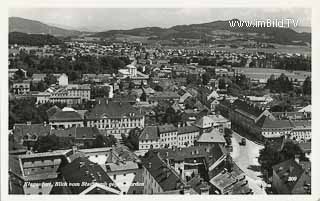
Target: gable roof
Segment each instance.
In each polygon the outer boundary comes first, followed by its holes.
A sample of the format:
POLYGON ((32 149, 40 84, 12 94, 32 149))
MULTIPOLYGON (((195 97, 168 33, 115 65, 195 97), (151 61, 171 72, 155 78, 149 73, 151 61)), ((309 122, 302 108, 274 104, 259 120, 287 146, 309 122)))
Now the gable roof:
POLYGON ((139 135, 139 140, 155 140, 159 139, 159 131, 157 126, 148 126, 144 128, 140 136, 139 135))
POLYGON ((130 103, 126 102, 110 102, 103 101, 97 104, 96 104, 94 108, 88 113, 87 118, 90 119, 99 119, 104 117, 104 116, 108 117, 115 118, 119 117, 120 118, 124 116, 137 117, 141 117, 142 115, 139 110, 131 105, 130 103))
POLYGON ((50 125, 38 124, 29 124, 31 125, 25 124, 16 124, 14 125, 13 134, 15 139, 18 139, 18 141, 28 134, 28 135, 45 136, 49 134, 51 129, 51 127, 50 125))
POLYGON ((208 143, 226 143, 226 141, 223 135, 224 134, 221 134, 217 129, 213 129, 209 132, 206 132, 201 135, 197 140, 197 142, 208 143))
MULTIPOLYGON (((69 183, 79 183, 81 184, 83 182, 92 183, 90 186, 91 186, 95 183, 100 183, 112 188, 117 191, 121 191, 120 190, 113 182, 109 177, 105 171, 97 164, 92 162, 86 158, 82 157, 79 157, 74 160, 70 163, 65 166, 61 169, 61 173, 65 180, 69 183)), ((69 188, 72 194, 80 194, 85 190, 90 187, 88 186, 81 185, 79 186, 73 186, 69 185, 68 189, 69 188)))
POLYGON ((179 190, 179 184, 183 186, 185 185, 181 178, 178 176, 176 172, 169 167, 167 165, 160 157, 158 152, 154 151, 150 151, 146 153, 142 160, 143 165, 146 169, 152 176, 164 191, 179 190))
MULTIPOLYGON (((300 178, 304 175, 306 171, 310 172, 310 162, 307 162, 299 164, 293 159, 290 159, 275 165, 272 167, 274 171, 278 176, 282 182, 287 188, 291 193, 294 188, 295 188, 297 184, 302 183, 298 181, 301 179, 300 178), (290 180, 289 177, 291 178, 295 178, 294 180, 290 180)), ((311 179, 311 175, 310 174, 309 183, 310 184, 311 179)), ((300 193, 304 193, 306 192, 302 192, 300 193)))
POLYGON ((159 132, 160 133, 175 132, 179 131, 177 130, 179 129, 172 124, 165 124, 163 125, 158 126, 159 132))
POLYGON ((81 121, 83 120, 81 116, 78 112, 74 111, 58 111, 55 113, 50 117, 49 116, 49 121, 81 121))
POLYGON ((62 110, 57 106, 55 105, 53 106, 46 111, 48 118, 50 118, 57 112, 62 110))
POLYGON ((291 121, 289 120, 272 120, 268 117, 264 115, 257 121, 257 125, 262 128, 265 129, 272 128, 276 129, 283 128, 292 128, 294 127, 291 121))
POLYGON ((190 125, 192 126, 186 126, 178 127, 178 135, 184 134, 187 133, 199 132, 200 130, 198 127, 194 126, 190 125))
POLYGON ((97 137, 96 136, 100 134, 99 130, 95 127, 73 127, 66 129, 62 129, 54 130, 56 129, 51 130, 51 134, 53 134, 57 136, 58 137, 73 137, 78 139, 85 138, 89 138, 93 139, 97 137))
POLYGON ((250 104, 242 100, 241 100, 238 99, 233 102, 232 106, 239 111, 241 111, 248 114, 253 117, 256 118, 260 116, 260 114, 264 111, 258 107, 255 107, 254 104, 250 104))

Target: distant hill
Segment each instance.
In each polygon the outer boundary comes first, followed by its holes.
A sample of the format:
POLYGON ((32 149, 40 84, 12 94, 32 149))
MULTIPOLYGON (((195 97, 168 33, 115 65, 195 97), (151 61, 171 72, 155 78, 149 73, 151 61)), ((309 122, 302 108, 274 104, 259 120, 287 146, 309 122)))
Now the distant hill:
POLYGON ((62 41, 55 37, 51 35, 45 34, 30 34, 18 32, 13 32, 9 33, 9 44, 27 45, 34 46, 52 45, 61 44, 62 42, 62 41))
POLYGON ((49 34, 55 36, 76 36, 81 34, 81 32, 79 31, 66 29, 55 27, 57 26, 51 26, 38 21, 31 20, 18 17, 10 17, 9 20, 9 32, 19 32, 33 34, 49 34))
MULTIPOLYGON (((223 30, 231 32, 240 33, 257 33, 261 35, 265 35, 269 37, 267 39, 261 39, 261 42, 272 42, 282 44, 290 44, 294 41, 299 41, 311 43, 311 33, 299 33, 291 29, 285 28, 249 27, 231 27, 228 21, 216 21, 207 23, 186 25, 179 25, 168 28, 152 27, 148 27, 138 28, 127 30, 113 30, 102 32, 98 32, 92 36, 105 38, 114 36, 118 34, 121 34, 137 36, 146 36, 161 40, 161 39, 165 40, 169 39, 178 38, 197 39, 212 38, 214 34, 213 31, 223 30)), ((241 21, 237 19, 232 19, 233 22, 237 21, 241 21)))

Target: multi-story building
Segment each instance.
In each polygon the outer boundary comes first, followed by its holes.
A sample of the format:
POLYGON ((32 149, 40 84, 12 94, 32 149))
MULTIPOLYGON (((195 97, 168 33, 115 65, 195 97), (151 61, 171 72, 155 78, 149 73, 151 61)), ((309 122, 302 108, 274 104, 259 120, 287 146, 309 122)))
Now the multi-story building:
POLYGON ((297 141, 307 141, 311 140, 311 121, 306 120, 302 120, 300 121, 294 121, 292 122, 294 126, 294 127, 291 131, 289 135, 289 136, 291 139, 295 139, 297 141))
POLYGON ((265 138, 280 138, 280 137, 289 135, 294 126, 290 120, 272 120, 266 116, 263 116, 257 123, 257 124, 261 129, 261 135, 265 138))
POLYGON ((75 97, 80 97, 81 101, 84 100, 90 100, 90 93, 91 89, 89 84, 77 85, 79 84, 70 84, 66 87, 68 95, 68 96, 75 97))
POLYGON ((54 185, 46 185, 43 183, 48 183, 55 182, 59 181, 58 174, 59 176, 59 168, 68 162, 66 157, 71 154, 71 150, 59 150, 57 151, 48 152, 40 153, 33 153, 22 155, 14 156, 10 157, 9 164, 9 168, 10 178, 9 182, 11 183, 9 186, 10 190, 9 191, 13 193, 16 185, 22 186, 21 193, 24 194, 50 194, 53 190, 54 185))
POLYGON ((130 104, 125 102, 112 102, 107 99, 99 99, 96 104, 94 108, 90 111, 86 117, 86 122, 88 127, 95 127, 99 129, 103 133, 107 135, 111 134, 115 136, 116 138, 121 139, 121 134, 128 134, 131 129, 136 128, 143 128, 145 119, 143 113, 134 107, 130 104))
POLYGON ((178 128, 171 124, 164 124, 166 125, 162 125, 158 126, 160 139, 161 143, 163 146, 168 148, 175 147, 178 145, 178 128))
POLYGON ((200 129, 194 126, 184 126, 182 127, 178 127, 178 139, 177 146, 180 147, 186 147, 193 146, 197 138, 199 137, 200 133, 200 129))
POLYGON ((34 96, 37 98, 37 103, 44 103, 48 102, 55 103, 65 103, 68 105, 73 105, 80 104, 84 101, 86 100, 90 100, 91 89, 89 84, 78 85, 72 84, 73 85, 61 86, 57 89, 53 88, 50 88, 44 92, 40 92, 34 96))
POLYGON ((139 150, 144 150, 164 148, 181 147, 186 147, 193 146, 196 139, 198 138, 200 131, 197 127, 193 126, 178 127, 178 128, 173 125, 169 124, 157 126, 148 126, 143 129, 139 138, 139 150))
POLYGON ((164 194, 168 193, 173 194, 197 194, 197 192, 188 186, 186 182, 182 180, 178 173, 169 166, 167 164, 164 160, 162 160, 158 152, 149 151, 142 160, 143 168, 144 187, 143 194, 164 194))

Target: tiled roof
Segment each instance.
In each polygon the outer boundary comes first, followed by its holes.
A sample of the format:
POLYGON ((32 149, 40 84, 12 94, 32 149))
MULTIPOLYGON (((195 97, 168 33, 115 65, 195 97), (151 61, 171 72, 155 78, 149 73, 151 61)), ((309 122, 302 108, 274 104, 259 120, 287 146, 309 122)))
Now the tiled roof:
POLYGON ((294 127, 290 120, 272 120, 264 115, 264 116, 259 119, 257 123, 258 126, 262 128, 276 128, 274 129, 281 128, 292 128, 294 127))
MULTIPOLYGON (((116 190, 120 191, 106 173, 99 165, 94 163, 90 161, 86 158, 79 157, 72 162, 68 164, 61 169, 61 173, 65 180, 69 183, 80 183, 84 182, 91 183, 98 183, 103 184, 116 190)), ((78 194, 82 192, 90 186, 71 186, 70 184, 69 188, 73 195, 74 194, 78 194)))
POLYGON ((61 111, 61 109, 55 105, 53 106, 46 111, 47 113, 48 118, 51 118, 56 112, 61 111))
POLYGON ((257 107, 256 107, 252 104, 246 103, 245 101, 237 99, 237 100, 234 101, 232 105, 234 108, 249 114, 255 117, 257 117, 264 111, 257 107))
POLYGON ((178 128, 171 124, 166 124, 158 126, 159 132, 160 133, 175 132, 179 131, 178 130, 178 128))
POLYGON ((22 139, 25 135, 30 134, 28 135, 44 136, 48 135, 50 131, 51 127, 50 125, 38 124, 30 124, 32 125, 24 124, 15 124, 14 127, 13 131, 14 137, 18 139, 22 139))
POLYGON ((139 135, 139 140, 155 140, 159 139, 158 127, 156 126, 148 126, 144 128, 140 136, 139 135))
POLYGON ((311 142, 302 142, 304 143, 299 143, 298 145, 301 150, 305 153, 306 152, 311 152, 311 142))
POLYGON ((198 127, 203 129, 204 128, 208 128, 212 127, 213 121, 210 117, 206 116, 204 116, 202 117, 196 121, 194 125, 198 127))
POLYGON ((251 191, 247 183, 246 185, 245 175, 243 171, 233 162, 232 163, 232 169, 230 173, 228 170, 223 170, 218 174, 211 178, 210 183, 219 189, 223 191, 222 193, 225 194, 225 193, 232 194, 247 194, 251 191))
POLYGON ((201 175, 198 175, 196 176, 189 181, 188 182, 188 183, 191 187, 193 189, 199 194, 201 193, 201 189, 204 188, 210 188, 209 184, 203 180, 204 179, 199 176, 201 175))
POLYGON ((217 129, 213 129, 209 132, 206 132, 201 135, 197 140, 197 142, 216 143, 226 143, 226 141, 222 133, 220 133, 217 129))
POLYGON ((51 133, 52 134, 56 135, 58 137, 67 137, 82 138, 96 138, 96 136, 100 134, 99 130, 95 127, 70 127, 72 128, 64 129, 65 130, 60 129, 56 130, 52 130, 51 133))
POLYGON ((49 121, 81 121, 83 120, 80 114, 75 111, 57 111, 57 112, 50 117, 49 116, 49 121))
MULTIPOLYGON (((278 176, 285 186, 287 187, 290 192, 295 188, 296 188, 296 185, 304 185, 304 182, 299 182, 300 179, 306 171, 310 172, 310 162, 299 162, 304 165, 303 166, 299 164, 293 159, 290 159, 275 165, 272 167, 274 171, 278 176), (297 178, 295 180, 289 181, 289 177, 293 178, 297 178)), ((305 181, 311 183, 311 176, 310 176, 309 181, 305 181)), ((304 193, 306 192, 302 192, 300 193, 304 193)))
POLYGON ((88 113, 87 118, 90 119, 99 119, 103 117, 104 116, 111 118, 120 118, 125 116, 133 118, 134 117, 141 117, 142 115, 139 111, 138 109, 137 109, 127 102, 111 102, 105 103, 107 102, 103 101, 99 103, 88 113))
POLYGON ((197 146, 181 148, 173 149, 157 149, 162 159, 169 159, 177 161, 183 161, 187 159, 200 158, 204 158, 209 166, 211 165, 224 155, 224 151, 221 149, 223 148, 218 145, 213 145, 215 146, 197 146))
POLYGON ((194 126, 184 126, 182 127, 178 127, 178 135, 181 134, 189 133, 198 132, 200 131, 198 127, 194 126))
POLYGON ((180 177, 176 174, 174 170, 173 170, 169 167, 167 165, 160 157, 157 151, 150 151, 143 157, 142 161, 143 165, 152 176, 154 178, 164 191, 178 190, 179 189, 179 184, 184 186, 185 185, 180 177))

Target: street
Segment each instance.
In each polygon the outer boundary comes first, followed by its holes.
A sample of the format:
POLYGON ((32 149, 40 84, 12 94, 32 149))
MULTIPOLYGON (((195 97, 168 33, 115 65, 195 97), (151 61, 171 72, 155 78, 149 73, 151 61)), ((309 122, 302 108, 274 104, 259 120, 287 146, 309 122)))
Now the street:
POLYGON ((242 146, 239 145, 240 139, 241 141, 242 136, 241 136, 235 132, 233 132, 232 142, 233 150, 231 153, 231 155, 236 164, 244 171, 247 176, 249 186, 253 189, 254 194, 266 194, 265 189, 266 184, 263 180, 262 178, 262 174, 260 169, 260 165, 258 161, 259 154, 259 150, 263 148, 263 145, 259 145, 247 139, 246 140, 246 145, 242 146), (263 188, 260 188, 262 184, 263 188))

